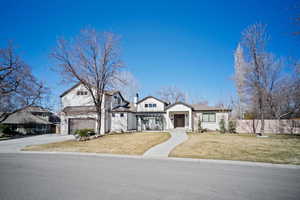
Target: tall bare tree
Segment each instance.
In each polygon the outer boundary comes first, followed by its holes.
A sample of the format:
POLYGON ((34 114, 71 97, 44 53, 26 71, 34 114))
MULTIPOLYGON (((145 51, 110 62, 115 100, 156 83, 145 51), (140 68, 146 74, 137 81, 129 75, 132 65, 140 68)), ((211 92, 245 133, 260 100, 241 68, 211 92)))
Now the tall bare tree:
POLYGON ((29 106, 40 104, 45 95, 49 89, 44 86, 44 84, 36 79, 31 72, 30 66, 19 56, 16 49, 12 43, 9 43, 6 48, 0 48, 0 122, 3 122, 9 116, 14 113, 19 111, 29 106))
POLYGON ((120 91, 125 99, 132 101, 134 97, 140 90, 140 86, 138 81, 132 73, 128 71, 121 71, 118 76, 119 78, 115 81, 114 85, 114 89, 120 91))
POLYGON ((266 25, 260 23, 249 26, 242 34, 242 40, 235 53, 235 80, 238 93, 240 100, 247 106, 247 110, 251 110, 253 117, 261 119, 261 126, 260 133, 264 135, 264 120, 269 111, 268 108, 274 109, 274 100, 273 98, 276 91, 280 87, 282 67, 282 63, 280 59, 277 59, 271 54, 266 51, 266 45, 269 37, 266 31, 266 25))
POLYGON ((116 80, 120 81, 118 76, 120 71, 124 66, 120 59, 119 44, 119 38, 115 34, 108 32, 100 33, 93 29, 90 28, 82 30, 78 36, 71 40, 59 39, 56 47, 51 54, 52 58, 57 62, 57 67, 61 74, 63 79, 71 81, 80 82, 90 93, 97 112, 97 134, 100 134, 101 128, 102 104, 105 91, 113 89, 116 80))
POLYGON ((187 100, 187 94, 182 91, 175 86, 165 86, 167 87, 162 87, 157 93, 158 96, 163 100, 170 103, 182 102, 186 102, 187 100))

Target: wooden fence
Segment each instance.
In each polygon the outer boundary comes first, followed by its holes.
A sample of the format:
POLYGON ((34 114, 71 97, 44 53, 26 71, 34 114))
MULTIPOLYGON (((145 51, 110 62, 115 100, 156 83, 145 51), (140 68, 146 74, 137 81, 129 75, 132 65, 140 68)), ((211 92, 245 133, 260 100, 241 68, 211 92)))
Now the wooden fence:
MULTIPOLYGON (((278 133, 285 134, 300 134, 300 119, 286 120, 277 120, 273 119, 271 120, 265 120, 265 133, 274 134, 280 134, 278 133)), ((256 133, 259 133, 260 131, 261 124, 261 120, 237 120, 236 123, 236 129, 237 133, 254 133, 255 131, 256 129, 256 133)))

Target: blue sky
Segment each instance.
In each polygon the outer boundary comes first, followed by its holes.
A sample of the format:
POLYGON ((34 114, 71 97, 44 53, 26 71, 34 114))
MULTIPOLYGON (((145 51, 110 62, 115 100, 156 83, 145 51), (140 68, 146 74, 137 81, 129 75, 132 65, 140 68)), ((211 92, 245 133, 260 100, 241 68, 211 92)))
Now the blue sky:
POLYGON ((234 82, 230 79, 233 74, 233 53, 241 37, 240 32, 251 24, 258 22, 266 23, 271 37, 269 49, 279 56, 298 56, 299 39, 292 36, 292 32, 297 30, 291 19, 293 15, 291 8, 295 1, 291 0, 282 1, 278 0, 270 1, 186 1, 92 1, 88 0, 84 1, 11 1, 0 1, 0 46, 4 46, 7 40, 13 40, 19 47, 22 56, 32 67, 34 74, 45 81, 52 88, 55 100, 69 86, 60 84, 60 76, 51 70, 51 62, 48 55, 55 45, 58 37, 62 36, 69 38, 78 34, 80 29, 90 26, 100 31, 111 31, 121 35, 122 59, 126 63, 127 69, 135 75, 141 86, 141 96, 155 94, 157 90, 166 85, 175 85, 189 94, 191 102, 197 99, 207 100, 211 105, 221 100, 228 101, 231 96, 235 96, 234 82))

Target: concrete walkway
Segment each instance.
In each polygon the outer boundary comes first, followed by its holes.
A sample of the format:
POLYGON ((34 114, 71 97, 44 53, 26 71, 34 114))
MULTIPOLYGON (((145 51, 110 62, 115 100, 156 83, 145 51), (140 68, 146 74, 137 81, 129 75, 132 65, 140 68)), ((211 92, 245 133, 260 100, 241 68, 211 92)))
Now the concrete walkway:
POLYGON ((169 130, 170 135, 171 133, 171 138, 165 142, 157 145, 153 147, 144 153, 143 157, 168 157, 169 154, 174 147, 183 142, 188 138, 186 133, 185 130, 186 129, 179 128, 175 129, 169 130))

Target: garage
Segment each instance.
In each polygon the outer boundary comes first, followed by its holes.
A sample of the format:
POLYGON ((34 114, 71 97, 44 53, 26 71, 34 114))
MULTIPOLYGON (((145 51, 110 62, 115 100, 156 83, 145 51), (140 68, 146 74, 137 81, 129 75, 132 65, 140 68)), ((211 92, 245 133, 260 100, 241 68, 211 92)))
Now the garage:
POLYGON ((74 134, 76 130, 81 129, 94 129, 95 131, 96 123, 95 119, 91 118, 71 118, 73 119, 69 119, 69 134, 74 134))

